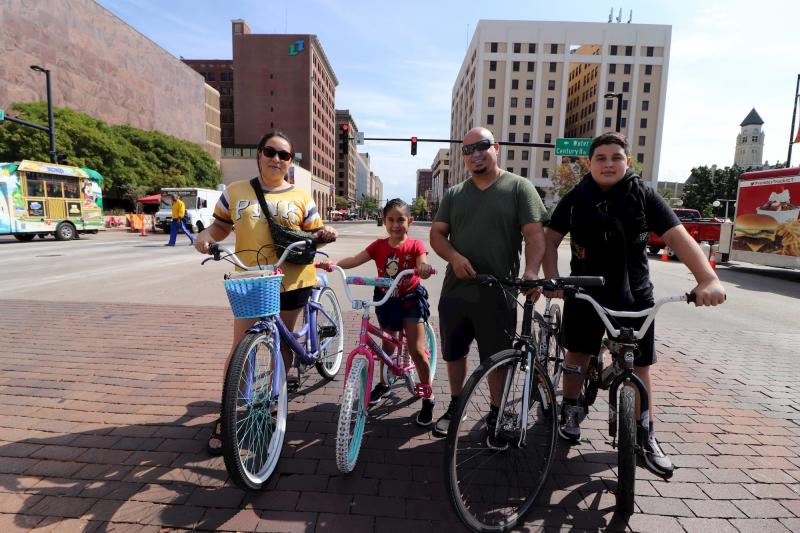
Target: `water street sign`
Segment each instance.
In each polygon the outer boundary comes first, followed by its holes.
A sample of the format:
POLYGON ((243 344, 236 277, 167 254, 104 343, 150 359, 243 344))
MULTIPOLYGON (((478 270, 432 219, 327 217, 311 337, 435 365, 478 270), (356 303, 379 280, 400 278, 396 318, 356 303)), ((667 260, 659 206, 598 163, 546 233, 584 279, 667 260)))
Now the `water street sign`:
POLYGON ((556 141, 555 156, 572 156, 574 157, 588 156, 592 140, 591 138, 557 138, 556 141))
POLYGON ((364 132, 357 132, 356 137, 356 145, 363 145, 364 143, 364 139, 365 135, 364 132))

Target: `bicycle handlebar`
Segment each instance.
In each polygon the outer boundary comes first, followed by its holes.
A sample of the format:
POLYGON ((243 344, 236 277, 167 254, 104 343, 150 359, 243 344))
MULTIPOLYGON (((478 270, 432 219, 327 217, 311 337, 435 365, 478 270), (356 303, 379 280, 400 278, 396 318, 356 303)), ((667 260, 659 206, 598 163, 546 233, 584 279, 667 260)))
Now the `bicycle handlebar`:
POLYGON ((593 298, 589 295, 583 292, 577 292, 573 297, 586 301, 590 303, 605 326, 610 337, 616 338, 620 335, 621 329, 613 327, 608 317, 631 318, 637 318, 646 317, 642 325, 638 330, 634 330, 634 337, 637 341, 643 338, 653 321, 660 307, 666 303, 684 301, 688 303, 693 303, 696 299, 696 294, 692 293, 663 297, 656 301, 653 307, 639 311, 617 311, 608 309, 602 306, 593 298))
POLYGON ((590 287, 598 287, 603 286, 605 281, 602 276, 582 276, 551 278, 546 278, 531 280, 516 278, 496 278, 495 276, 483 274, 477 274, 475 279, 480 283, 486 285, 490 285, 497 283, 509 287, 521 290, 527 290, 533 288, 542 288, 546 290, 557 290, 573 288, 590 287))
MULTIPOLYGON (((416 275, 419 273, 417 269, 407 269, 399 272, 395 278, 371 278, 359 276, 347 276, 341 267, 328 263, 317 263, 315 267, 331 272, 338 272, 343 281, 346 295, 354 308, 360 308, 370 306, 379 306, 385 304, 394 292, 400 280, 409 275, 416 275), (388 287, 383 298, 379 301, 359 300, 353 297, 349 287, 351 285, 357 285, 383 287, 388 287)), ((431 274, 436 274, 435 269, 431 269, 431 274)))
POLYGON ((273 265, 265 265, 247 266, 242 263, 236 254, 228 248, 218 243, 213 243, 209 244, 208 254, 214 256, 203 260, 200 264, 204 264, 210 260, 219 261, 224 258, 229 259, 238 267, 244 270, 251 271, 277 269, 284 263, 291 250, 300 247, 317 246, 315 245, 328 241, 323 241, 317 238, 312 238, 295 242, 287 246, 277 262, 273 265), (224 252, 225 256, 221 256, 224 252))

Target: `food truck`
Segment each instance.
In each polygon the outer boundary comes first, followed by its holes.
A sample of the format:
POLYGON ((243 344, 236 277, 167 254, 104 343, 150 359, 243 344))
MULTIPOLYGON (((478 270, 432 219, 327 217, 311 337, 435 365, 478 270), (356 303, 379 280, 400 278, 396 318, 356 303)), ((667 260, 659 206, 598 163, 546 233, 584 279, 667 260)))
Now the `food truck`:
POLYGON ((104 229, 102 188, 103 177, 92 169, 26 160, 13 163, 0 163, 0 234, 10 234, 21 241, 30 241, 36 236, 54 235, 57 240, 72 240, 82 233, 95 233, 104 229))

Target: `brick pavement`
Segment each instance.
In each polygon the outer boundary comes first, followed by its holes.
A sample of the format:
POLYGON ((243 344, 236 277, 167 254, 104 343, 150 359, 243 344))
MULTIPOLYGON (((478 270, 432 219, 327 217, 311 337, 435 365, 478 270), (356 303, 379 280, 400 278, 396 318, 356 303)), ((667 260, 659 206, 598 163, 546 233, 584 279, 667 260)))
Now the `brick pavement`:
MULTIPOLYGON (((0 326, 0 531, 155 531, 188 529, 245 531, 462 531, 442 489, 442 443, 412 423, 416 407, 401 389, 374 410, 356 470, 346 477, 336 471, 333 447, 342 377, 326 386, 314 372, 292 400, 283 456, 267 490, 245 495, 228 482, 221 458, 208 458, 204 453, 205 438, 217 411, 223 360, 217 355, 227 350, 230 324, 225 310, 218 308, 31 302, 5 299, 0 326)), ((584 442, 571 448, 560 447, 548 484, 528 518, 525 531, 624 529, 636 531, 800 531, 800 416, 795 404, 800 396, 800 376, 791 352, 770 349, 770 342, 797 343, 798 334, 762 335, 659 330, 659 349, 658 426, 660 437, 678 467, 671 481, 662 481, 640 467, 637 471, 637 512, 626 525, 614 520, 615 457, 604 435, 606 405, 601 397, 584 425, 584 442)), ((443 366, 434 388, 440 398, 439 414, 447 397, 443 366)), ((354 338, 358 316, 348 312, 348 338, 354 338)))

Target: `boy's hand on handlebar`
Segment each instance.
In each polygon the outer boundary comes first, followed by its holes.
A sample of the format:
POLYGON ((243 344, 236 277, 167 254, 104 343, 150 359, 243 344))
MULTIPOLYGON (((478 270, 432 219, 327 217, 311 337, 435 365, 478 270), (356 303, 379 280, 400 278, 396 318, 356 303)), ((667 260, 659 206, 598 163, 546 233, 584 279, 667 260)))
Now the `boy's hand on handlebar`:
POLYGON ((210 245, 216 242, 209 237, 200 235, 194 242, 194 246, 197 251, 204 254, 209 254, 209 245, 210 245))
POLYGON ((460 279, 472 279, 476 277, 476 272, 467 258, 457 253, 455 258, 453 258, 450 264, 456 276, 460 279))
POLYGON ((431 275, 433 273, 433 269, 431 265, 427 263, 423 263, 416 267, 416 273, 423 279, 428 279, 431 275))
POLYGON ((698 283, 698 284, 692 291, 696 296, 695 306, 715 306, 724 303, 726 299, 726 295, 725 290, 720 281, 716 278, 711 280, 698 283))
MULTIPOLYGON (((541 295, 541 287, 535 287, 526 291, 525 294, 526 297, 530 297, 534 302, 538 301, 541 295)), ((538 280, 538 272, 530 272, 526 270, 523 274, 523 279, 530 280, 538 280)))
POLYGON ((335 241, 338 235, 336 230, 331 226, 324 226, 318 230, 314 234, 314 236, 324 243, 327 243, 335 241))

